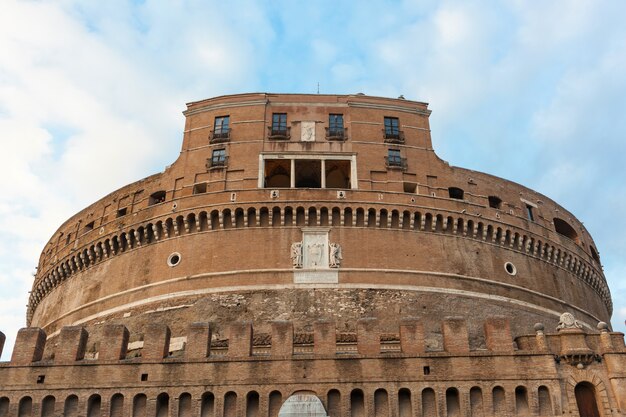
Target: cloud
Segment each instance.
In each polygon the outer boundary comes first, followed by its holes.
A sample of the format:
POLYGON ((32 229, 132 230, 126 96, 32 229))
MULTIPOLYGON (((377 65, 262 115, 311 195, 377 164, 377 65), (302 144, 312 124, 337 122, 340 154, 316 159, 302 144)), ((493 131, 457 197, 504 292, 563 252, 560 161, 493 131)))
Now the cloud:
POLYGON ((625 293, 620 278, 624 276, 626 239, 612 227, 626 209, 626 169, 622 161, 625 153, 626 65, 626 29, 622 23, 626 4, 618 0, 598 3, 591 1, 524 2, 459 1, 381 2, 372 5, 330 2, 265 4, 247 1, 217 3, 152 1, 138 2, 82 2, 74 0, 28 2, 5 0, 0 18, 0 144, 4 157, 0 187, 0 286, 7 288, 0 304, 0 323, 23 323, 25 298, 39 253, 56 228, 73 213, 110 191, 162 169, 177 156, 182 135, 184 103, 216 95, 250 91, 315 92, 319 81, 322 93, 362 93, 430 101, 432 135, 438 154, 453 164, 496 174, 522 183, 552 197, 583 220, 596 241, 614 292, 616 327, 623 330, 625 293))

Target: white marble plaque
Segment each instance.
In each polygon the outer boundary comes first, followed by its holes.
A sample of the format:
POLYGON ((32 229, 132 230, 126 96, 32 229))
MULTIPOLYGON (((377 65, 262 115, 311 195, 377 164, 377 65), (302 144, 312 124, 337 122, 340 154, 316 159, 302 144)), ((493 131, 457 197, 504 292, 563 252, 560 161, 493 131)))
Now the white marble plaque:
POLYGON ((306 142, 311 142, 315 141, 315 122, 313 121, 302 121, 301 124, 301 141, 306 142))
POLYGON ((303 230, 303 242, 302 246, 303 256, 303 269, 329 269, 328 229, 324 229, 322 230, 303 230))
POLYGON ((279 410, 278 417, 327 417, 326 411, 320 399, 316 395, 307 393, 295 393, 285 401, 279 410))

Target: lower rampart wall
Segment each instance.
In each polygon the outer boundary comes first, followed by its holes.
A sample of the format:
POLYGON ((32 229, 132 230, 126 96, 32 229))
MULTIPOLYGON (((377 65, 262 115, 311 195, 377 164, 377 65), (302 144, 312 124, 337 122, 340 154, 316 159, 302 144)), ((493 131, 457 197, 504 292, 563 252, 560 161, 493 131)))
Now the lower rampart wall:
POLYGON ((146 329, 143 340, 129 344, 130 334, 123 325, 107 325, 102 340, 94 342, 83 327, 64 327, 57 339, 53 359, 42 360, 47 337, 41 329, 27 328, 19 331, 11 362, 0 364, 0 416, 126 416, 278 416, 281 405, 294 393, 307 393, 319 397, 329 416, 498 416, 529 415, 536 416, 579 415, 575 392, 581 386, 590 386, 602 416, 624 416, 626 405, 626 350, 622 333, 609 333, 604 323, 599 324, 600 333, 587 333, 575 325, 550 335, 543 334, 543 326, 536 325, 536 334, 512 339, 507 320, 498 317, 487 320, 483 326, 487 349, 470 350, 465 319, 447 318, 442 322, 443 350, 433 351, 425 347, 422 322, 415 319, 404 319, 397 334, 380 333, 378 320, 360 319, 353 334, 337 333, 334 322, 316 322, 313 334, 294 333, 291 322, 272 322, 270 335, 257 334, 248 322, 231 323, 228 339, 215 339, 210 323, 192 323, 185 338, 172 339, 166 326, 155 324, 146 329))

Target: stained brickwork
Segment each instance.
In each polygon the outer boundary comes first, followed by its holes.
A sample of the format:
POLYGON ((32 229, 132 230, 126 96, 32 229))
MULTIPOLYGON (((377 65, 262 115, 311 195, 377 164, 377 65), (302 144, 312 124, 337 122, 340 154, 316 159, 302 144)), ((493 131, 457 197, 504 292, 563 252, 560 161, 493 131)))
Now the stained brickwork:
MULTIPOLYGON (((623 334, 609 331, 612 303, 595 244, 580 221, 548 197, 510 181, 449 165, 434 154, 427 103, 358 95, 256 94, 219 97, 187 104, 181 155, 162 172, 117 190, 71 217, 57 230, 43 250, 29 301, 26 328, 19 331, 10 363, 0 363, 0 416, 284 416, 303 404, 321 403, 329 416, 355 417, 573 415, 594 405, 602 417, 626 415, 626 351, 623 334)), ((0 332, 0 353, 5 337, 0 332)))

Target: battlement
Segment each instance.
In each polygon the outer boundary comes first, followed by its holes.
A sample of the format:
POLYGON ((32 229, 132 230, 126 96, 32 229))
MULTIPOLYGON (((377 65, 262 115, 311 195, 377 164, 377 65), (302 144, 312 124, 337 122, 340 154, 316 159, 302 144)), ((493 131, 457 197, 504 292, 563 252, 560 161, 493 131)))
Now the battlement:
MULTIPOLYGON (((143 341, 129 343, 129 332, 124 325, 105 325, 101 340, 91 340, 86 329, 78 326, 64 326, 54 341, 52 359, 44 361, 43 354, 46 344, 46 333, 41 328, 23 328, 18 333, 11 361, 3 366, 23 366, 36 363, 54 364, 91 363, 129 360, 147 362, 169 361, 239 360, 321 356, 394 356, 450 356, 538 354, 550 354, 569 360, 571 355, 583 355, 579 361, 594 360, 604 353, 626 353, 623 334, 608 331, 608 326, 600 322, 598 333, 587 332, 580 328, 565 329, 553 334, 545 334, 541 324, 536 325, 536 334, 512 338, 508 319, 501 317, 490 318, 484 324, 485 349, 470 350, 468 331, 465 319, 456 317, 444 318, 442 325, 443 350, 430 350, 426 348, 424 327, 418 318, 407 318, 402 320, 397 333, 381 333, 377 318, 365 318, 357 321, 355 333, 339 333, 332 321, 316 321, 313 333, 295 333, 293 323, 286 321, 271 322, 271 333, 255 333, 252 322, 236 322, 229 325, 228 339, 218 339, 213 336, 213 325, 209 323, 191 323, 185 336, 173 337, 167 325, 151 324, 144 332, 143 341), (98 348, 87 353, 87 344, 98 348)), ((0 333, 0 354, 5 336, 0 333)))

